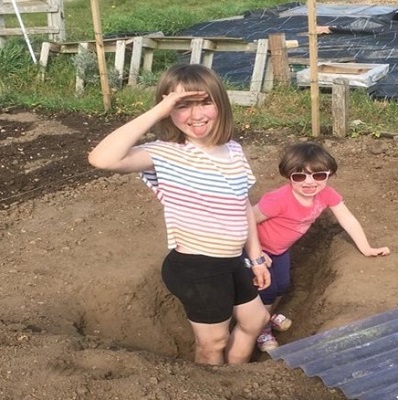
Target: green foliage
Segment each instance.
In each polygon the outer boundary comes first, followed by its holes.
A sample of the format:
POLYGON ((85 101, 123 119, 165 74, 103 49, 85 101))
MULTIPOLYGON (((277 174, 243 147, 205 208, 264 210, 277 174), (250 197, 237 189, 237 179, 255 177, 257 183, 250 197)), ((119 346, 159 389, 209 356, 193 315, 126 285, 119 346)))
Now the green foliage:
POLYGON ((7 43, 4 47, 0 48, 0 80, 3 81, 16 77, 23 73, 27 71, 31 68, 33 62, 27 49, 23 42, 16 40, 12 40, 7 43))
POLYGON ((153 87, 147 87, 142 85, 138 85, 134 87, 124 87, 121 91, 117 92, 114 98, 114 109, 117 114, 124 114, 136 116, 142 113, 154 105, 154 94, 153 87))
MULTIPOLYGON (((14 105, 43 108, 51 110, 79 111, 93 114, 104 112, 97 58, 93 51, 85 51, 77 55, 52 53, 46 70, 44 82, 38 78, 39 67, 33 63, 25 42, 18 39, 8 41, 5 47, 0 48, 0 103, 4 106, 14 105), (82 95, 76 97, 76 74, 85 81, 85 89, 82 95)), ((172 35, 199 22, 242 15, 247 10, 263 9, 286 2, 282 0, 203 0, 199 3, 195 0, 169 0, 159 5, 159 0, 105 0, 100 2, 102 30, 105 37, 115 37, 123 33, 129 35, 133 33, 161 32, 166 35, 172 35)), ((234 106, 235 123, 242 132, 250 130, 287 128, 298 135, 311 135, 311 94, 309 89, 300 89, 292 86, 275 86, 261 107, 244 107, 234 106)), ((114 54, 106 54, 108 79, 112 92, 112 112, 137 116, 153 105, 153 89, 161 73, 169 66, 178 61, 179 53, 171 50, 156 50, 151 72, 140 72, 137 85, 133 87, 126 86, 131 53, 127 52, 122 81, 115 70, 114 54)), ((350 136, 370 134, 376 137, 383 131, 395 132, 398 113, 398 103, 372 100, 364 90, 350 90, 350 136)), ((93 40, 94 36, 90 2, 86 0, 71 0, 64 3, 67 40, 79 42, 93 40)), ((321 126, 326 127, 333 126, 331 93, 320 93, 319 99, 321 126)), ((38 56, 42 41, 48 41, 47 37, 36 36, 30 40, 38 56)), ((237 85, 225 79, 224 83, 228 90, 248 90, 248 84, 237 85)), ((41 22, 35 14, 23 16, 27 27, 41 22)))
POLYGON ((90 50, 84 49, 79 53, 73 56, 72 55, 72 60, 75 67, 77 76, 81 79, 88 83, 97 83, 99 79, 99 71, 96 54, 90 50))
POLYGON ((179 7, 161 8, 156 7, 152 8, 145 7, 120 16, 120 15, 111 14, 104 19, 103 26, 103 31, 111 34, 125 32, 136 32, 140 33, 144 32, 162 32, 166 35, 173 35, 183 28, 190 26, 200 21, 197 15, 187 10, 184 10, 179 7))

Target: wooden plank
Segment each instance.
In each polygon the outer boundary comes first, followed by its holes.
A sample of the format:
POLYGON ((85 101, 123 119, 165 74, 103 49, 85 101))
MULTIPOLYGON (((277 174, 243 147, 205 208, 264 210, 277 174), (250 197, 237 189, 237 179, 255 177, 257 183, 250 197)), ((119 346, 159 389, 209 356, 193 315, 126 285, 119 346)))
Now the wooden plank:
MULTIPOLYGON (((79 72, 81 72, 83 76, 84 75, 84 71, 79 71, 77 67, 76 72, 75 91, 77 95, 82 95, 84 91, 84 84, 85 86, 84 79, 80 76, 79 72)), ((89 43, 85 42, 79 44, 79 49, 78 54, 84 54, 85 52, 89 51, 89 43)))
POLYGON ((142 69, 145 71, 152 71, 152 67, 154 55, 154 50, 152 49, 145 49, 144 55, 143 58, 143 62, 142 69))
POLYGON ((116 43, 115 64, 115 71, 117 72, 118 76, 118 83, 120 86, 122 85, 124 68, 125 61, 126 47, 126 41, 122 40, 118 40, 116 43))
POLYGON ((227 91, 231 104, 233 104, 245 106, 254 106, 260 103, 259 99, 263 97, 257 92, 243 91, 236 91, 229 90, 227 91))
POLYGON ((167 50, 186 51, 190 51, 191 49, 191 39, 178 40, 166 39, 164 41, 162 37, 162 40, 155 39, 152 41, 156 42, 156 49, 163 50, 167 50))
POLYGON ((40 81, 44 81, 44 77, 51 51, 52 52, 58 52, 60 46, 57 44, 49 42, 43 42, 41 45, 40 57, 39 62, 40 69, 39 76, 40 81))
MULTIPOLYGON (((307 65, 311 64, 309 58, 301 57, 289 56, 288 59, 289 64, 307 65)), ((356 60, 352 57, 342 57, 338 58, 333 58, 333 62, 340 63, 356 62, 354 61, 356 60)), ((331 62, 331 59, 322 58, 318 58, 318 63, 325 62, 323 63, 330 62, 331 62)))
MULTIPOLYGON (((251 42, 250 43, 238 38, 211 38, 203 38, 203 51, 216 52, 224 51, 229 52, 256 52, 257 48, 257 42, 251 42)), ((142 48, 147 49, 191 51, 191 41, 196 37, 173 37, 143 36, 142 48)), ((103 39, 105 52, 116 52, 116 42, 123 39, 126 43, 126 49, 133 47, 135 37, 119 37, 121 38, 103 39)), ((60 51, 63 53, 77 53, 79 42, 63 42, 63 45, 60 51)), ((294 47, 296 41, 290 41, 288 40, 285 42, 287 47, 292 46, 294 47)), ((95 40, 88 40, 87 43, 95 43, 95 40)))
POLYGON ((64 41, 66 37, 66 33, 64 17, 63 6, 63 0, 47 0, 49 5, 50 9, 58 9, 54 11, 47 12, 47 24, 49 27, 54 26, 59 27, 59 32, 56 34, 50 34, 49 36, 51 40, 60 41, 64 41), (61 3, 62 7, 58 7, 61 3))
POLYGON ((198 37, 191 40, 191 53, 190 64, 200 64, 201 62, 202 51, 203 45, 203 38, 198 37))
POLYGON ((133 49, 130 66, 128 81, 128 85, 136 85, 138 80, 139 72, 141 64, 141 60, 143 48, 142 46, 143 44, 143 37, 135 37, 133 43, 133 49))
MULTIPOLYGON (((78 53, 79 47, 79 42, 75 42, 77 43, 62 43, 62 44, 59 51, 60 53, 69 54, 74 54, 78 53)), ((114 42, 108 43, 104 41, 104 48, 106 52, 116 52, 116 42, 114 42)), ((89 44, 90 48, 95 48, 95 41, 85 41, 87 42, 84 42, 89 44)), ((127 41, 126 43, 126 50, 127 48, 127 41)))
POLYGON ((341 65, 343 66, 331 65, 319 65, 318 68, 318 72, 322 73, 341 74, 347 74, 358 75, 363 74, 368 72, 373 68, 369 67, 364 67, 359 65, 357 66, 348 66, 341 65))
POLYGON ((48 61, 51 49, 51 43, 49 42, 43 42, 41 47, 41 51, 40 55, 39 64, 40 67, 39 78, 43 83, 45 78, 45 73, 48 63, 48 61))
POLYGON ((266 63, 267 59, 268 45, 268 39, 263 39, 259 40, 258 39, 256 55, 251 79, 250 88, 250 92, 260 92, 262 87, 266 63))
POLYGON ((347 135, 349 127, 348 118, 349 86, 349 80, 346 78, 337 78, 333 81, 332 92, 332 104, 333 126, 333 135, 340 137, 344 137, 347 135))
MULTIPOLYGON (((27 4, 36 5, 48 4, 48 0, 16 0, 16 3, 18 7, 23 6, 27 4)), ((12 0, 3 0, 3 3, 6 4, 11 4, 12 2, 12 0)))
MULTIPOLYGON (((47 5, 27 5, 25 6, 18 6, 18 10, 20 14, 43 13, 55 13, 59 12, 59 7, 56 5, 51 6, 47 5)), ((12 5, 5 5, 1 6, 0 7, 0 14, 9 15, 15 15, 15 11, 12 5)))
MULTIPOLYGON (((28 35, 45 35, 50 33, 51 34, 56 34, 60 32, 59 28, 55 27, 46 27, 42 26, 44 27, 25 27, 25 29, 28 35)), ((21 28, 1 28, 0 31, 0 36, 18 36, 23 35, 23 32, 21 28)))
POLYGON ((268 57, 265 70, 263 85, 262 90, 265 93, 269 93, 272 91, 273 87, 273 68, 272 63, 268 57))
POLYGON ((237 52, 255 52, 257 48, 257 43, 249 43, 243 40, 235 41, 231 41, 223 39, 215 38, 204 38, 203 49, 213 51, 237 52))
MULTIPOLYGON (((196 37, 199 37, 197 36, 157 36, 149 35, 147 36, 151 38, 160 41, 167 41, 171 40, 178 41, 190 41, 196 37)), ((210 37, 206 37, 206 39, 208 39, 214 42, 220 41, 221 42, 229 42, 234 43, 232 42, 241 43, 248 43, 245 39, 236 37, 216 36, 212 36, 210 37)))
POLYGON ((202 64, 204 65, 208 67, 208 68, 212 68, 213 61, 214 57, 214 52, 212 51, 205 50, 203 51, 202 64))

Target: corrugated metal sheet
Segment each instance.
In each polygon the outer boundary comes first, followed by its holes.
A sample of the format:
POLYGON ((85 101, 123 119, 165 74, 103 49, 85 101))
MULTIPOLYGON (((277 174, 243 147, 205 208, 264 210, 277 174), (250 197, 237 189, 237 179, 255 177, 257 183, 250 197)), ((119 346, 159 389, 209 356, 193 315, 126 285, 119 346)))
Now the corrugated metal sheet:
POLYGON ((270 356, 274 359, 282 359, 292 368, 301 367, 308 376, 319 376, 328 387, 339 388, 348 399, 367 400, 398 400, 398 308, 397 308, 347 325, 320 333, 279 347, 269 352, 270 356))

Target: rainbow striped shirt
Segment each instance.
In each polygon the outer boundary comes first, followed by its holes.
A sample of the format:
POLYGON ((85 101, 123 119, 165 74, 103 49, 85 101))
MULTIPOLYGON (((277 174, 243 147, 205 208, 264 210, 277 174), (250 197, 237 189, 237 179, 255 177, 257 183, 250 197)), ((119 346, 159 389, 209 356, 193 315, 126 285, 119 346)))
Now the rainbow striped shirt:
POLYGON ((168 248, 172 249, 180 245, 186 247, 194 253, 215 257, 235 257, 240 255, 248 234, 247 208, 248 190, 255 182, 255 178, 240 145, 236 141, 231 141, 226 144, 230 155, 229 159, 213 158, 191 143, 181 144, 170 142, 156 141, 139 146, 150 153, 154 166, 154 170, 141 172, 140 177, 154 191, 164 208, 164 215, 167 233, 168 248))

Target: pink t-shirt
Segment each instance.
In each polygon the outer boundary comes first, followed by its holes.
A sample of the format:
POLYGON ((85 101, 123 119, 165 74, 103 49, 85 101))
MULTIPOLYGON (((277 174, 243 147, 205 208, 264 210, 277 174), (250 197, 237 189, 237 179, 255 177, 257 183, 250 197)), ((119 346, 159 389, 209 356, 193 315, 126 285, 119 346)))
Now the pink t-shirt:
POLYGON ((281 254, 287 250, 299 239, 305 234, 312 224, 327 207, 335 206, 342 201, 342 196, 335 191, 332 187, 327 186, 319 193, 315 196, 312 206, 308 207, 301 205, 294 196, 290 184, 287 184, 262 196, 258 204, 259 210, 268 218, 257 226, 258 234, 262 248, 267 252, 277 255, 281 254))

